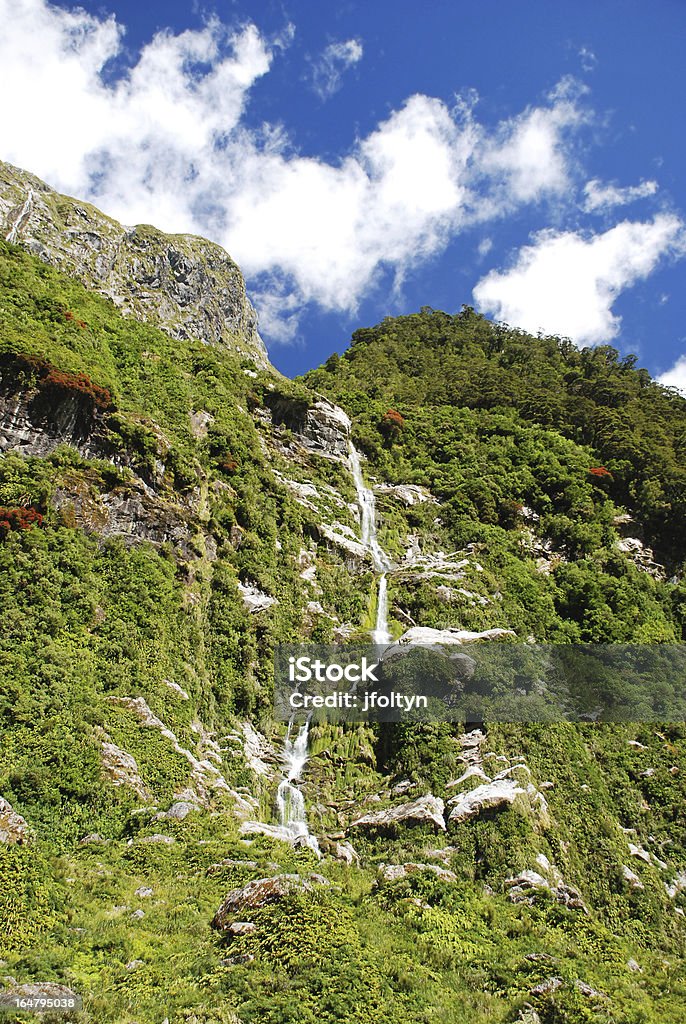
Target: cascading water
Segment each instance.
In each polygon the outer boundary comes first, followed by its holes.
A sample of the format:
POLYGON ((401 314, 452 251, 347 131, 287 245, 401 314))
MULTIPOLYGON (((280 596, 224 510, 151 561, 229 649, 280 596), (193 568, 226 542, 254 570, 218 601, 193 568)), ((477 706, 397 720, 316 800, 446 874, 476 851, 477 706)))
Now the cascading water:
MULTIPOLYGON (((304 724, 297 728, 294 718, 290 719, 283 749, 284 773, 278 787, 276 801, 280 824, 284 838, 304 844, 320 857, 320 852, 317 840, 309 831, 303 794, 297 785, 308 759, 308 743, 310 720, 309 716, 304 724)), ((376 621, 372 636, 375 644, 388 645, 392 640, 388 625, 387 573, 394 567, 392 561, 380 546, 377 535, 375 500, 373 491, 364 484, 359 453, 350 441, 349 462, 356 489, 361 515, 361 541, 371 554, 375 571, 379 574, 376 621)))
POLYGON ((320 852, 316 837, 312 836, 308 830, 304 797, 296 784, 300 778, 308 757, 308 741, 310 717, 299 727, 295 739, 291 738, 295 727, 294 718, 290 720, 283 750, 285 772, 277 791, 277 806, 280 823, 288 838, 296 839, 308 847, 319 857, 320 852))
POLYGON ((390 643, 392 638, 388 626, 387 572, 393 567, 391 560, 379 545, 376 528, 376 513, 374 492, 364 482, 359 454, 350 441, 349 462, 355 484, 361 515, 361 540, 371 554, 374 567, 379 574, 376 621, 372 636, 375 644, 383 645, 390 643))

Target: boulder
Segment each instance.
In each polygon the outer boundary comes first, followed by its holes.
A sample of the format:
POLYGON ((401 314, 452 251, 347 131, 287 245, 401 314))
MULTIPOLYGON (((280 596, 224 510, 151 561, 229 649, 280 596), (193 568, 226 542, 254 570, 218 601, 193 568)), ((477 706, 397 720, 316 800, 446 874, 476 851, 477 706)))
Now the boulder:
POLYGON ((498 782, 488 783, 450 799, 447 804, 452 805, 448 820, 449 823, 458 824, 462 823, 481 814, 484 810, 495 809, 502 809, 513 804, 518 795, 525 795, 527 791, 512 780, 505 779, 498 782))
POLYGON ((445 806, 441 799, 431 795, 427 795, 410 802, 396 805, 380 811, 367 814, 353 821, 350 827, 384 830, 394 830, 401 825, 408 825, 429 824, 440 830, 445 830, 446 826, 443 815, 445 806))
POLYGON ((316 884, 321 884, 318 877, 311 876, 306 878, 296 874, 281 874, 274 876, 252 880, 245 885, 228 893, 211 922, 212 927, 224 931, 228 930, 236 915, 247 910, 254 910, 287 897, 294 892, 311 892, 316 884))

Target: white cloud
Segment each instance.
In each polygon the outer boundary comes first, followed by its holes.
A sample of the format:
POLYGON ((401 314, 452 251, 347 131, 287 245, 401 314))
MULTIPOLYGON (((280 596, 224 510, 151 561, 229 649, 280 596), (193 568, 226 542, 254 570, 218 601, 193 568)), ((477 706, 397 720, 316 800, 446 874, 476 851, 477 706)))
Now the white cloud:
POLYGON ((587 120, 577 104, 581 89, 571 80, 564 80, 551 95, 549 106, 529 109, 501 126, 491 139, 485 139, 481 156, 481 168, 500 185, 500 194, 496 191, 489 197, 492 206, 510 208, 519 203, 531 202, 565 192, 570 186, 570 169, 569 134, 587 120))
POLYGON ((503 273, 493 270, 477 284, 473 294, 478 307, 483 311, 524 330, 567 336, 579 344, 594 344, 608 341, 618 334, 621 319, 612 313, 612 306, 621 292, 652 272, 662 257, 669 255, 683 255, 686 250, 685 226, 676 216, 663 214, 648 222, 623 222, 604 233, 587 237, 571 232, 544 231, 535 236, 533 244, 522 249, 513 267, 503 273))
MULTIPOLYGON (((387 270, 397 286, 412 269, 440 252, 467 226, 492 221, 528 203, 565 199, 573 194, 575 134, 588 119, 579 87, 567 79, 542 103, 487 131, 473 116, 474 102, 458 101, 452 109, 439 99, 415 94, 333 162, 299 155, 283 126, 268 124, 249 129, 244 115, 252 87, 294 35, 292 24, 269 42, 252 24, 232 31, 214 18, 202 30, 156 34, 127 70, 108 76, 111 59, 121 56, 123 30, 114 20, 50 5, 46 0, 0 0, 0 93, 13 99, 0 105, 0 151, 3 157, 44 177, 62 191, 89 199, 125 223, 150 222, 165 230, 201 233, 224 245, 248 275, 266 331, 273 338, 294 338, 303 304, 314 302, 326 309, 351 312, 387 270)), ((362 44, 352 39, 329 46, 330 66, 337 74, 362 58, 362 44)))
POLYGON ((615 207, 628 204, 636 200, 654 195, 658 189, 657 181, 652 180, 644 181, 635 186, 619 187, 613 184, 605 184, 598 179, 591 179, 585 186, 584 190, 585 198, 582 208, 587 212, 605 212, 615 207))
POLYGON ((676 388, 686 394, 686 355, 682 355, 677 360, 671 369, 663 373, 656 378, 658 382, 666 386, 676 388))
POLYGON ((333 42, 326 47, 319 59, 312 63, 312 86, 322 100, 329 99, 341 86, 343 74, 361 60, 363 56, 363 46, 360 40, 352 38, 344 41, 333 42))

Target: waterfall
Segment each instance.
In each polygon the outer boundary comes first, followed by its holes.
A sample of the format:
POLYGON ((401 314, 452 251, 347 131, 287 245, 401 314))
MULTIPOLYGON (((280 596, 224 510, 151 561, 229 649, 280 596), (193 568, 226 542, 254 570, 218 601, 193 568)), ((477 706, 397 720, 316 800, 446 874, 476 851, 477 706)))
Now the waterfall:
POLYGON ((19 240, 19 235, 25 224, 31 212, 34 195, 33 189, 29 189, 26 199, 20 211, 6 236, 6 241, 12 243, 17 243, 19 240))
POLYGON ((310 716, 299 728, 293 740, 292 736, 295 723, 292 717, 289 723, 287 733, 284 741, 283 756, 285 768, 284 775, 278 787, 276 800, 280 824, 288 836, 298 840, 309 848, 319 857, 320 852, 317 839, 310 834, 307 823, 304 797, 297 784, 308 758, 308 740, 310 716))
POLYGON ((356 489, 361 516, 361 541, 371 554, 374 568, 379 575, 376 621, 372 635, 375 644, 389 644, 392 638, 388 626, 387 572, 393 567, 391 560, 381 547, 377 538, 375 497, 372 489, 366 486, 363 477, 360 457, 351 440, 349 451, 349 462, 356 489))

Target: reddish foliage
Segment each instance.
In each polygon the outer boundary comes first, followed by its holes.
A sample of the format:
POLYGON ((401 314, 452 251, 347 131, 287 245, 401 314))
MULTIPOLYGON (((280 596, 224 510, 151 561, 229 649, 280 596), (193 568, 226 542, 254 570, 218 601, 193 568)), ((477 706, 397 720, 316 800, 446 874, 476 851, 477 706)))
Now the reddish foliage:
POLYGON ((385 436, 391 438, 397 437, 401 432, 404 427, 404 418, 396 409, 389 409, 382 418, 380 425, 380 429, 385 436))
POLYGON ((78 318, 70 311, 65 311, 64 316, 67 321, 74 322, 79 328, 84 329, 88 326, 86 323, 78 318))
POLYGON ((592 475, 598 478, 606 478, 612 480, 614 479, 610 471, 605 468, 601 466, 602 467, 595 467, 589 468, 588 472, 592 475))
POLYGON ((34 526, 40 526, 43 520, 43 516, 36 509, 23 507, 11 508, 0 506, 0 537, 5 537, 11 530, 26 530, 30 529, 34 526))
POLYGON ((227 472, 231 473, 235 472, 238 468, 239 464, 237 460, 232 457, 231 455, 227 455, 221 463, 219 464, 221 469, 227 472))
POLYGON ((88 396, 92 399, 96 407, 103 409, 108 409, 113 405, 109 390, 93 383, 91 379, 85 374, 58 370, 57 368, 51 367, 47 375, 43 378, 42 384, 46 389, 50 387, 69 392, 74 392, 88 396))
POLYGON ((85 374, 61 370, 41 358, 21 353, 9 353, 2 360, 5 364, 9 363, 12 369, 29 373, 37 378, 36 383, 39 389, 52 389, 88 397, 96 407, 102 410, 107 410, 113 408, 112 396, 109 390, 96 384, 85 374))

